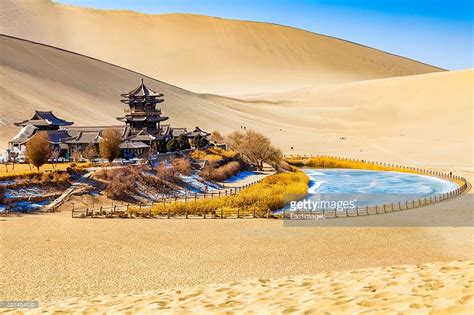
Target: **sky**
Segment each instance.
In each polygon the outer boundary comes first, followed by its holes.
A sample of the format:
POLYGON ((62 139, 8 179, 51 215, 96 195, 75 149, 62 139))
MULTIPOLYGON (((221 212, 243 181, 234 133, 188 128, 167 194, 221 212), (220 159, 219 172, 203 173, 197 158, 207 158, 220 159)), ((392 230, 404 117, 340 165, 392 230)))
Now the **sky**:
POLYGON ((291 26, 347 40, 451 70, 474 68, 473 45, 473 22, 474 0, 303 0, 135 0, 55 0, 57 2, 100 9, 126 9, 151 14, 176 13, 193 13, 235 19, 268 22, 291 26))

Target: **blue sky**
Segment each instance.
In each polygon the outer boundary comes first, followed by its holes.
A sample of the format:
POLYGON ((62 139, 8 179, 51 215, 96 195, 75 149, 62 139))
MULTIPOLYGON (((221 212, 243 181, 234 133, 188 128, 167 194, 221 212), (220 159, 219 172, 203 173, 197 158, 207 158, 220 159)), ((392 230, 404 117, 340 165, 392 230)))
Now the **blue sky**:
POLYGON ((364 0, 234 0, 230 1, 224 0, 55 0, 58 2, 102 9, 127 9, 151 14, 170 13, 194 13, 229 18, 276 23, 292 26, 348 40, 452 70, 473 68, 473 22, 474 0, 430 0, 364 0))

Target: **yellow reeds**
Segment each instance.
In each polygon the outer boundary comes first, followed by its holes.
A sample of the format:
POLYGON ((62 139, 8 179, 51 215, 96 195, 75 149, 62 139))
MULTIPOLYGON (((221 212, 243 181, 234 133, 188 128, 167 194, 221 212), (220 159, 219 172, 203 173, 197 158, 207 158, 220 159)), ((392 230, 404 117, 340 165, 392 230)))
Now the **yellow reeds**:
MULTIPOLYGON (((300 171, 292 173, 284 173, 272 175, 234 195, 203 199, 192 200, 187 202, 157 203, 152 208, 152 213, 160 215, 206 215, 227 216, 239 214, 241 215, 254 215, 258 217, 262 217, 266 215, 271 211, 279 209, 283 207, 286 195, 298 195, 302 196, 306 195, 309 181, 307 175, 300 171)), ((138 210, 135 206, 132 211, 138 210)))

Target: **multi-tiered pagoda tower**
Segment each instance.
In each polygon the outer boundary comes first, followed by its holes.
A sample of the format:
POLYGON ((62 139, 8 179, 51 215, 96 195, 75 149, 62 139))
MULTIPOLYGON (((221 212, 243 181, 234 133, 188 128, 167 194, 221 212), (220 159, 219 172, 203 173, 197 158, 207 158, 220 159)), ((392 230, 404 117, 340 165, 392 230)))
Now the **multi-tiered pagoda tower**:
POLYGON ((121 95, 124 99, 121 100, 122 103, 129 105, 129 109, 125 109, 125 116, 116 118, 119 120, 126 123, 130 127, 132 134, 136 134, 144 130, 145 131, 150 134, 156 134, 160 132, 160 122, 165 121, 169 118, 165 116, 161 116, 161 109, 156 109, 156 104, 163 102, 163 94, 157 93, 145 86, 142 78, 141 80, 141 84, 135 89, 127 93, 121 95))

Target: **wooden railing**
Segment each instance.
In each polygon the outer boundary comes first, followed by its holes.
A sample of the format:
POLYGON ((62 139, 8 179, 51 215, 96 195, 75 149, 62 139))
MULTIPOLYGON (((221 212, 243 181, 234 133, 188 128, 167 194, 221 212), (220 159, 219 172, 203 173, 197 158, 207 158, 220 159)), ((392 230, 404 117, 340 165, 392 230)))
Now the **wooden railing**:
MULTIPOLYGON (((226 188, 215 191, 196 193, 190 193, 188 192, 170 197, 165 197, 159 200, 150 203, 130 204, 113 204, 110 206, 96 206, 76 207, 72 204, 71 214, 72 218, 98 218, 102 217, 109 218, 127 218, 140 217, 151 218, 164 217, 168 218, 173 217, 182 217, 187 218, 192 217, 217 218, 232 217, 227 213, 224 210, 212 213, 213 212, 185 213, 177 214, 168 210, 163 213, 153 213, 152 208, 162 203, 165 209, 170 207, 166 206, 181 202, 193 202, 199 199, 212 199, 227 196, 235 195, 241 191, 258 183, 265 177, 262 177, 252 182, 239 186, 226 188)), ((246 216, 250 213, 256 217, 261 214, 251 211, 239 210, 236 216, 241 217, 246 216)), ((266 212, 264 216, 271 216, 271 213, 266 212)))
MULTIPOLYGON (((449 173, 418 168, 400 165, 363 160, 343 158, 331 156, 286 155, 285 158, 296 158, 307 159, 320 157, 349 162, 364 163, 371 165, 392 169, 404 170, 408 173, 418 174, 432 176, 452 181, 458 184, 458 188, 448 192, 429 197, 418 198, 406 201, 402 201, 397 203, 381 204, 372 206, 358 207, 351 209, 335 210, 337 209, 321 210, 317 210, 313 212, 306 211, 307 214, 321 215, 325 218, 349 217, 388 213, 396 211, 412 209, 434 204, 449 199, 453 198, 464 193, 472 187, 465 178, 449 173)), ((291 215, 289 211, 282 211, 279 216, 283 218, 287 218, 291 215)))

